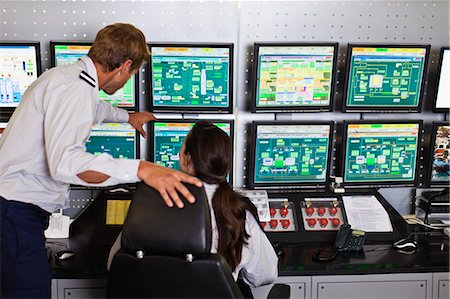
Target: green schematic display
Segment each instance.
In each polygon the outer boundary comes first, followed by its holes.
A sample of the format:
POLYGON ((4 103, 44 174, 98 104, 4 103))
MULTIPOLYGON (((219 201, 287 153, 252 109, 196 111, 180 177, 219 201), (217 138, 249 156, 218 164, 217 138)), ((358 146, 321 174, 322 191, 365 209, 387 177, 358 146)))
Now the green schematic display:
POLYGON ((152 87, 153 105, 160 107, 197 107, 228 108, 230 99, 229 83, 230 65, 230 48, 206 48, 184 47, 151 47, 152 56, 151 60, 152 72, 152 87))
POLYGON ((418 106, 425 63, 426 53, 426 48, 374 48, 353 47, 351 54, 351 62, 349 72, 347 96, 347 107, 416 107, 418 106))
MULTIPOLYGON (((117 90, 114 94, 110 95, 101 90, 99 92, 99 98, 105 101, 110 103, 114 106, 124 107, 123 108, 135 106, 135 92, 134 88, 135 84, 134 74, 125 84, 121 89, 117 90)), ((76 63, 78 59, 87 55, 91 46, 89 45, 71 45, 54 45, 54 56, 55 66, 65 65, 70 64, 76 63)))
MULTIPOLYGON (((178 122, 154 122, 154 131, 153 135, 154 145, 153 159, 154 163, 162 166, 179 170, 179 153, 184 139, 195 124, 194 122, 188 122, 184 123, 178 122)), ((231 132, 231 125, 228 123, 213 123, 224 131, 230 136, 231 132)))
POLYGON ((329 152, 330 130, 330 125, 277 125, 258 125, 256 135, 254 179, 254 183, 273 183, 277 184, 288 183, 317 182, 325 182, 328 164, 329 152))
POLYGON ((330 46, 260 46, 258 55, 256 107, 278 107, 301 106, 327 106, 330 104, 333 68, 334 52, 334 47, 330 46))
POLYGON ((419 135, 419 124, 413 123, 407 124, 349 124, 347 131, 346 151, 344 175, 345 182, 358 182, 401 181, 413 181, 415 177, 419 135))
POLYGON ((136 159, 137 137, 136 131, 130 124, 108 123, 103 123, 94 126, 91 131, 91 134, 86 143, 87 152, 89 152, 95 155, 100 155, 103 153, 107 153, 115 158, 128 159, 136 159))

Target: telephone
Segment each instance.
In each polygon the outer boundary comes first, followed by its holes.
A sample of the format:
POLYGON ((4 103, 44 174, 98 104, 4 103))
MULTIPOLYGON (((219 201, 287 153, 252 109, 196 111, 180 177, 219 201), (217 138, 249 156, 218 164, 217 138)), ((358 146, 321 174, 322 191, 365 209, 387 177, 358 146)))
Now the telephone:
POLYGON ((337 251, 358 251, 363 249, 363 246, 366 236, 364 231, 356 230, 352 230, 350 224, 342 224, 336 236, 335 245, 337 251))

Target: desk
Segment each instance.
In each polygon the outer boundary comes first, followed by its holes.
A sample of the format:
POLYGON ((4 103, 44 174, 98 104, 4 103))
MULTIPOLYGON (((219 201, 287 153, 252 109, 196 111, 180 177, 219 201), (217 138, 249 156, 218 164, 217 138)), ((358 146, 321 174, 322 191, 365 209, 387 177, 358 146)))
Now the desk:
MULTIPOLYGON (((419 234, 414 236, 419 245, 417 252, 409 255, 401 254, 388 245, 364 245, 364 253, 342 253, 332 262, 316 262, 311 259, 314 250, 331 244, 315 243, 294 244, 285 246, 284 254, 280 256, 279 267, 279 278, 277 283, 286 283, 290 285, 292 298, 340 298, 338 291, 347 298, 389 298, 385 296, 380 296, 381 292, 397 291, 394 298, 448 298, 449 246, 448 238, 441 233, 429 232, 418 230, 419 234), (347 292, 351 292, 355 297, 348 296, 347 292), (376 294, 371 297, 370 292, 376 294)), ((99 297, 105 296, 105 292, 107 273, 106 266, 110 245, 105 245, 86 242, 80 238, 69 238, 67 246, 77 254, 71 259, 57 263, 52 256, 51 261, 53 276, 53 287, 52 298, 99 297)), ((256 298, 265 298, 271 287, 269 286, 253 289, 256 298)), ((49 240, 49 246, 58 249, 58 240, 49 240)))

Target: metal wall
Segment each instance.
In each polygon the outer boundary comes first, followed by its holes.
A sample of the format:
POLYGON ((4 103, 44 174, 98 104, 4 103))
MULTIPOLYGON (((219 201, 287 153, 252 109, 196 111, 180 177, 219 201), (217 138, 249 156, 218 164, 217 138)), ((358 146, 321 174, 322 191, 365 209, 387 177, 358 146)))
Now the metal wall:
MULTIPOLYGON (((97 31, 106 25, 115 22, 131 22, 143 31, 150 42, 233 42, 235 47, 234 76, 234 95, 235 111, 233 115, 221 116, 192 115, 194 117, 235 118, 235 185, 241 187, 246 185, 247 166, 248 124, 254 120, 290 119, 295 120, 332 120, 337 121, 363 119, 422 119, 428 124, 435 120, 444 120, 446 115, 431 113, 438 57, 440 47, 449 45, 449 18, 450 12, 449 1, 236 1, 114 1, 64 0, 0 1, 0 40, 37 40, 41 42, 43 70, 50 66, 49 40, 93 40, 97 31), (339 67, 334 112, 318 113, 272 113, 250 114, 251 92, 251 74, 253 59, 253 42, 299 42, 330 41, 339 42, 339 67), (432 46, 423 112, 406 114, 390 113, 340 113, 342 97, 346 47, 347 42, 408 43, 428 43, 432 46)), ((408 213, 412 192, 410 188, 389 188, 380 191, 401 213, 408 213)), ((81 208, 90 198, 89 192, 76 191, 72 193, 74 208, 81 208)), ((145 109, 145 80, 144 69, 140 75, 140 108, 145 109)), ((145 142, 141 142, 141 156, 145 157, 145 142)), ((156 115, 161 117, 169 115, 156 115)))

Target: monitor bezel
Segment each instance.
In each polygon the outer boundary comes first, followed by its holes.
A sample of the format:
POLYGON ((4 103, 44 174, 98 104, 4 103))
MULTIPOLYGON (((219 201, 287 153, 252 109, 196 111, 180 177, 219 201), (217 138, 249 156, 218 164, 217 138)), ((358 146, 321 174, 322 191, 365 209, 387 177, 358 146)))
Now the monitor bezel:
MULTIPOLYGON (((60 40, 50 40, 50 55, 51 67, 56 67, 56 57, 55 46, 61 45, 76 46, 92 46, 93 41, 82 41, 66 40, 68 41, 60 40)), ((139 71, 134 76, 134 87, 133 85, 134 93, 134 106, 124 106, 120 105, 114 106, 129 111, 138 111, 139 103, 139 71)))
MULTIPOLYGON (((13 41, 3 40, 1 41, 0 42, 0 46, 31 46, 35 48, 36 67, 36 71, 37 75, 36 78, 37 80, 42 73, 41 52, 41 50, 40 41, 13 41)), ((2 107, 0 103, 0 109, 8 113, 13 111, 18 107, 16 106, 2 107)), ((21 104, 19 102, 17 105, 21 104)))
POLYGON ((445 181, 440 182, 432 181, 432 175, 434 159, 434 148, 436 140, 436 138, 437 128, 441 126, 446 126, 450 127, 450 124, 447 122, 440 121, 436 121, 432 123, 432 125, 431 136, 428 151, 429 149, 428 159, 424 160, 427 166, 425 168, 427 172, 426 181, 426 186, 430 188, 449 188, 450 186, 450 181, 445 182, 445 181))
POLYGON ((341 167, 341 175, 343 182, 345 188, 379 188, 396 186, 401 187, 408 187, 417 186, 418 182, 419 175, 420 169, 420 159, 421 155, 423 122, 422 120, 409 120, 405 121, 395 120, 370 120, 348 121, 347 120, 343 122, 342 142, 341 167), (415 172, 413 180, 409 181, 387 181, 365 182, 349 182, 345 181, 346 162, 347 148, 348 130, 348 126, 355 124, 419 124, 417 142, 417 148, 415 166, 415 172))
POLYGON ((148 130, 149 132, 147 140, 148 145, 147 158, 148 161, 153 162, 155 161, 155 157, 154 153, 155 147, 155 123, 194 123, 202 121, 207 121, 213 123, 225 123, 230 124, 230 135, 232 146, 231 157, 232 161, 229 172, 229 184, 233 186, 234 178, 234 160, 235 156, 234 149, 235 142, 234 133, 234 120, 228 119, 206 119, 202 120, 198 119, 160 119, 151 122, 148 130))
POLYGON ((229 114, 233 113, 233 98, 234 64, 234 43, 147 43, 148 47, 151 54, 153 47, 192 48, 226 48, 230 50, 229 63, 229 77, 228 81, 229 99, 228 107, 194 107, 172 106, 164 106, 154 105, 153 100, 153 90, 152 83, 153 79, 152 62, 152 55, 150 56, 150 60, 147 65, 145 73, 146 79, 146 90, 147 94, 146 101, 146 110, 152 112, 167 112, 190 113, 200 113, 229 114))
MULTIPOLYGON (((135 136, 135 158, 131 159, 125 159, 115 158, 113 159, 126 160, 139 160, 140 158, 140 136, 141 136, 138 130, 134 130, 136 135, 135 136)), ((133 130, 134 128, 130 125, 133 130)), ((92 127, 91 130, 90 132, 92 132, 92 127)), ((90 153, 86 151, 88 150, 85 151, 88 153, 90 153)), ((92 135, 88 136, 91 137, 91 136, 92 135)), ((106 125, 106 122, 105 123, 106 125)))
POLYGON ((345 71, 344 88, 342 99, 342 112, 415 112, 419 113, 422 109, 423 100, 425 89, 425 83, 427 79, 428 62, 430 53, 431 46, 428 44, 400 44, 366 43, 368 44, 360 43, 349 43, 347 47, 347 54, 345 71), (369 48, 418 48, 426 50, 423 67, 422 80, 420 86, 420 92, 418 98, 417 106, 415 107, 387 106, 383 107, 361 106, 348 106, 348 93, 350 78, 350 73, 352 58, 352 52, 353 48, 360 48, 358 47, 369 48))
MULTIPOLYGON (((450 47, 442 47, 440 51, 440 55, 437 73, 436 82, 436 86, 433 103, 432 111, 436 113, 450 113, 450 108, 439 108, 435 105, 437 105, 437 100, 439 88, 441 74, 442 72, 442 67, 444 55, 445 50, 450 52, 450 48, 450 47)), ((450 58, 450 53, 449 54, 449 60, 450 58)))
POLYGON ((249 156, 249 164, 248 183, 249 189, 293 189, 291 190, 300 189, 313 189, 320 188, 325 189, 329 185, 331 170, 333 167, 332 163, 333 159, 333 150, 335 123, 332 121, 262 121, 253 121, 251 125, 251 144, 249 156), (326 125, 330 126, 330 133, 328 143, 328 152, 327 167, 325 175, 325 182, 300 182, 266 183, 255 183, 256 145, 257 129, 259 125, 280 126, 291 125, 295 126, 298 125, 315 126, 326 125))
POLYGON ((338 64, 337 66, 339 51, 339 43, 335 42, 319 42, 315 43, 311 42, 297 43, 291 43, 288 42, 284 43, 254 43, 253 70, 252 77, 252 102, 251 111, 252 113, 261 112, 328 112, 333 110, 337 80, 337 74, 338 64), (278 107, 274 106, 270 107, 265 107, 257 106, 258 82, 259 51, 261 47, 334 47, 333 62, 333 66, 331 80, 330 101, 328 105, 324 106, 319 105, 309 106, 298 105, 278 107))

